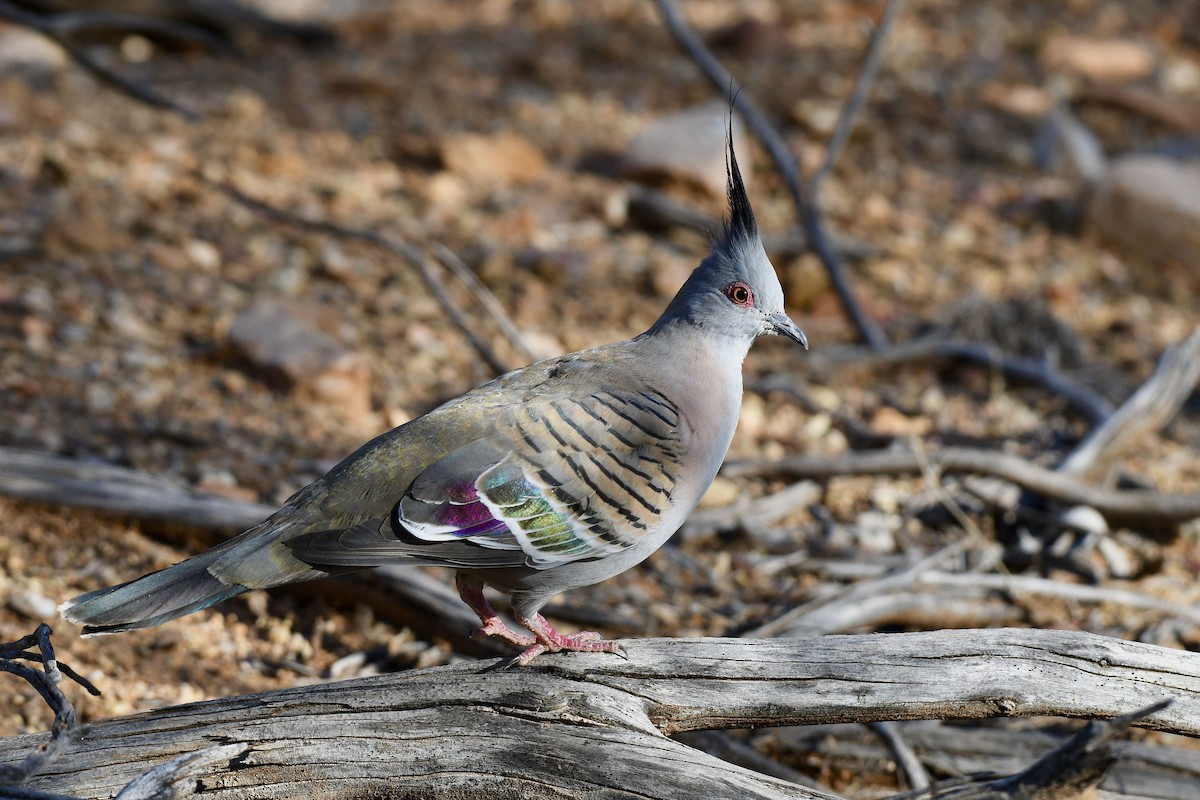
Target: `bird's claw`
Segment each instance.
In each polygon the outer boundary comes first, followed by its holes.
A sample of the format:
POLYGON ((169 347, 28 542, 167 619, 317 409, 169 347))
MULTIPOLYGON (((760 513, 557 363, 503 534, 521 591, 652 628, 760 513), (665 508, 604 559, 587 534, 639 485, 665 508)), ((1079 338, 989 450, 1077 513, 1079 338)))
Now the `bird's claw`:
POLYGON ((524 647, 528 648, 535 645, 537 641, 534 636, 519 633, 507 627, 499 617, 491 617, 485 621, 483 625, 473 631, 472 638, 498 637, 519 647, 524 647))

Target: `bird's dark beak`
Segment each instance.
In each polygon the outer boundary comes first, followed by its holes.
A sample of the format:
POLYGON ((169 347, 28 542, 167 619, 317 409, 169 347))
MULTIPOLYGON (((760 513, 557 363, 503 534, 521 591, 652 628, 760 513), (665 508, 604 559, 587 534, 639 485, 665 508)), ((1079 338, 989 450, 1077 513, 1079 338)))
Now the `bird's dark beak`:
POLYGON ((799 343, 807 350, 809 347, 807 338, 802 329, 783 312, 775 312, 768 315, 768 319, 773 333, 787 337, 799 343))

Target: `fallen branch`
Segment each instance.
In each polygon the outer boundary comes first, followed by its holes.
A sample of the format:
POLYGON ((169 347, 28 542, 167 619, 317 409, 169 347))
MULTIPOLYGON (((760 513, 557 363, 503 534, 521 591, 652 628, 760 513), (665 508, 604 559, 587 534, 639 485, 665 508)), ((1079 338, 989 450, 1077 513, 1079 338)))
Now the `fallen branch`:
MULTIPOLYGON (((196 172, 196 178, 217 189, 240 204, 269 218, 301 229, 368 243, 399 255, 415 268, 426 286, 454 324, 493 371, 499 374, 509 371, 512 366, 493 349, 487 339, 470 324, 470 319, 447 292, 443 283, 437 276, 433 267, 418 248, 398 238, 364 229, 352 228, 325 221, 310 219, 249 196, 229 184, 213 181, 196 172)), ((469 287, 478 296, 491 294, 480 282, 469 287)), ((500 305, 494 298, 483 306, 490 313, 495 314, 500 305)), ((500 326, 502 331, 516 330, 508 323, 500 326)), ((527 350, 522 340, 517 348, 527 350)))
POLYGON ((1132 446, 1143 443, 1146 437, 1159 431, 1174 419, 1200 380, 1200 326, 1185 339, 1164 351, 1153 374, 1112 414, 1080 443, 1057 468, 1058 472, 1083 479, 1103 480, 1113 469, 1117 460, 1132 446))
POLYGON ((41 34, 61 47, 76 64, 90 73, 101 82, 109 85, 132 98, 150 106, 175 112, 191 120, 199 120, 199 114, 171 100, 150 87, 124 77, 104 65, 71 40, 70 36, 83 28, 113 27, 120 25, 145 32, 168 33, 172 36, 212 46, 215 38, 203 31, 184 24, 141 19, 132 15, 87 14, 82 20, 77 14, 51 15, 36 14, 6 0, 0 0, 0 19, 7 19, 41 34))
POLYGON ((1112 522, 1136 526, 1177 524, 1200 517, 1200 493, 1164 493, 1148 490, 1118 490, 1088 485, 1072 477, 1034 464, 1020 457, 988 450, 952 447, 918 454, 909 448, 846 454, 838 456, 795 456, 773 461, 748 459, 727 461, 720 473, 727 477, 778 477, 795 480, 804 479, 822 480, 847 475, 889 475, 921 473, 925 463, 943 473, 971 473, 1002 478, 1043 497, 1066 504, 1091 506, 1112 522))
POLYGON ((1014 356, 980 343, 926 338, 876 351, 865 351, 861 348, 837 350, 829 348, 807 359, 809 376, 820 376, 834 369, 842 371, 849 367, 875 373, 884 368, 924 361, 947 361, 975 363, 1001 372, 1006 378, 1038 385, 1063 398, 1072 409, 1092 425, 1099 425, 1113 413, 1113 405, 1092 390, 1073 381, 1044 360, 1014 356))
MULTIPOLYGON (((888 338, 863 309, 854 294, 844 266, 825 229, 821 212, 806 187, 798 165, 788 146, 747 92, 736 84, 733 77, 707 48, 703 41, 689 25, 672 0, 656 0, 665 26, 682 49, 689 55, 712 85, 721 93, 732 92, 732 104, 768 152, 785 182, 795 205, 812 249, 820 259, 847 315, 869 347, 878 348, 886 346, 888 338)), ((881 29, 882 34, 872 40, 871 51, 882 46, 887 31, 881 29)), ((865 87, 873 73, 865 69, 860 75, 859 83, 865 87)), ((855 110, 852 106, 842 115, 852 117, 855 110)), ((869 54, 866 64, 870 66, 873 60, 869 54)), ((861 93, 857 86, 853 98, 861 93)))
MULTIPOLYGON (((934 775, 944 779, 937 785, 945 791, 948 777, 978 787, 1001 776, 1022 772, 1049 752, 1058 750, 1074 737, 1060 732, 1061 722, 1038 728, 1023 724, 1007 726, 985 723, 974 725, 931 720, 896 723, 905 738, 934 775)), ((1200 780, 1200 753, 1184 741, 1180 747, 1139 741, 1121 741, 1112 746, 1118 759, 1099 787, 1103 799, 1131 798, 1165 800, 1194 800, 1200 780)), ((754 734, 750 746, 760 741, 788 761, 817 762, 834 774, 841 771, 889 774, 891 755, 886 747, 864 734, 860 726, 839 724, 767 730, 754 734)), ((1036 797, 1064 800, 1075 795, 1049 794, 1036 797)))
MULTIPOLYGON (((147 763, 166 761, 219 742, 248 744, 248 750, 206 779, 206 790, 225 800, 306 794, 323 785, 412 796, 470 798, 512 796, 813 798, 828 796, 746 771, 668 739, 664 734, 693 730, 810 724, 835 721, 1049 715, 1110 718, 1170 698, 1173 703, 1136 722, 1142 727, 1200 736, 1200 655, 1076 632, 1004 629, 783 640, 626 640, 627 661, 604 654, 547 655, 526 670, 498 670, 503 661, 477 662, 186 705, 93 724, 59 757, 54 774, 36 778, 29 788, 106 798, 145 771, 147 763)), ((39 736, 0 739, 0 764, 17 760, 39 736)))
POLYGON ((53 630, 43 622, 33 633, 14 642, 0 644, 0 670, 25 679, 37 690, 55 715, 51 728, 50 739, 32 748, 30 753, 18 762, 0 765, 0 784, 23 784, 55 760, 70 744, 76 722, 76 713, 73 705, 58 687, 64 675, 82 686, 92 695, 97 696, 101 693, 93 684, 66 665, 57 661, 50 638, 53 630), (42 664, 42 671, 38 671, 21 663, 23 660, 42 664), (28 651, 36 645, 37 653, 28 651))
POLYGON ((1115 737, 1124 733, 1138 720, 1168 706, 1171 701, 1163 701, 1110 721, 1092 723, 1065 743, 1020 772, 1002 778, 944 782, 921 791, 907 793, 894 800, 1027 800, 1050 796, 1067 798, 1084 796, 1097 786, 1117 759, 1112 743, 1115 737))

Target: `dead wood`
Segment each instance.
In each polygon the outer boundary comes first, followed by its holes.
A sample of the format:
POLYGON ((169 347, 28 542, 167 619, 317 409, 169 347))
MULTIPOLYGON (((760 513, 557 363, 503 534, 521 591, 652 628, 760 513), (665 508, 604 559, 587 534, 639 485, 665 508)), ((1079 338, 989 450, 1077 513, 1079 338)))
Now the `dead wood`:
MULTIPOLYGON (((812 249, 819 257, 846 314, 868 346, 878 349, 887 345, 887 338, 880 327, 865 311, 855 296, 843 263, 826 230, 815 192, 805 184, 798 164, 786 143, 748 93, 736 83, 732 75, 711 52, 700 37, 689 25, 673 0, 658 0, 657 4, 665 27, 718 92, 732 94, 730 102, 768 152, 788 188, 812 249)), ((864 65, 850 100, 843 109, 839 127, 848 130, 864 99, 893 19, 900 3, 892 1, 869 47, 864 65)), ((837 149, 830 149, 831 154, 836 157, 837 149)))
POLYGON ((728 477, 758 476, 821 480, 844 475, 891 475, 922 472, 927 465, 943 473, 970 473, 1002 478, 1043 497, 1067 504, 1091 506, 1115 524, 1152 526, 1178 524, 1200 516, 1200 493, 1166 493, 1149 490, 1116 490, 1083 483, 1071 476, 1039 466, 1017 456, 988 450, 953 447, 919 453, 908 447, 880 451, 846 454, 838 456, 793 456, 776 461, 756 460, 732 460, 723 465, 722 474, 728 477))
POLYGON ((1175 417, 1194 389, 1200 376, 1200 328, 1196 328, 1188 337, 1167 349, 1160 358, 1154 373, 1126 401, 1122 406, 1084 439, 1056 469, 1060 473, 1107 483, 1117 461, 1133 447, 1144 443, 1145 437, 1157 433, 1175 417))
MULTIPOLYGON (((627 661, 604 654, 568 654, 542 658, 530 668, 505 670, 503 661, 477 662, 186 705, 84 726, 57 761, 53 772, 28 781, 28 789, 107 798, 152 766, 219 743, 249 745, 246 751, 203 781, 206 792, 217 798, 276 797, 320 787, 328 796, 537 797, 723 796, 797 798, 825 796, 735 767, 666 738, 666 734, 691 730, 910 719, 1048 715, 1105 718, 1171 698, 1171 707, 1157 709, 1136 724, 1194 736, 1200 734, 1200 655, 1077 632, 1004 629, 780 640, 679 639, 626 641, 627 661)), ((28 735, 0 740, 0 764, 20 761, 44 736, 28 735)))
MULTIPOLYGON (((450 294, 421 249, 396 237, 365 229, 348 227, 323 220, 310 219, 249 196, 229 184, 211 181, 199 172, 196 177, 242 205, 280 223, 344 239, 365 242, 400 256, 416 269, 423 282, 451 320, 481 357, 497 375, 506 372, 514 366, 494 349, 486 335, 476 330, 471 320, 450 294)), ((501 305, 481 281, 465 279, 458 268, 458 259, 444 246, 438 245, 442 262, 452 261, 452 266, 446 266, 463 281, 477 298, 488 298, 480 302, 486 313, 496 320, 501 333, 518 353, 528 354, 528 347, 504 312, 501 305)))
MULTIPOLYGON (((980 782, 1020 772, 1045 755, 1059 748, 1072 737, 1058 726, 1031 726, 1023 721, 989 721, 976 725, 929 720, 893 724, 938 782, 975 775, 980 782)), ((1164 800, 1193 800, 1200 781, 1200 750, 1140 741, 1125 741, 1113 745, 1118 759, 1100 785, 1103 798, 1131 797, 1164 800)), ((857 725, 837 724, 758 731, 747 745, 790 759, 818 760, 829 769, 868 770, 886 774, 891 754, 884 744, 857 725)))

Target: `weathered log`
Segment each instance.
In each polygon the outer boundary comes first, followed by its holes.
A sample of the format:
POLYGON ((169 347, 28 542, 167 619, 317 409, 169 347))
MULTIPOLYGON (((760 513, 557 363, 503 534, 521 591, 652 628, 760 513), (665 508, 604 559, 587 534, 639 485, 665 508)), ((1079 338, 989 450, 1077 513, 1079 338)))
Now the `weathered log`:
MULTIPOLYGON (((250 748, 202 781, 206 796, 231 800, 284 797, 574 798, 683 797, 808 798, 826 795, 735 767, 667 738, 665 734, 693 730, 876 720, 1048 715, 1106 719, 1169 698, 1173 705, 1138 722, 1145 727, 1200 736, 1200 655, 1077 632, 1000 629, 782 640, 679 639, 627 641, 627 660, 607 654, 568 654, 540 657, 530 668, 504 670, 504 661, 475 662, 186 705, 87 725, 53 763, 27 787, 82 797, 108 797, 152 766, 217 743, 246 743, 250 748)), ((0 740, 0 764, 17 761, 44 737, 24 736, 0 740)))

